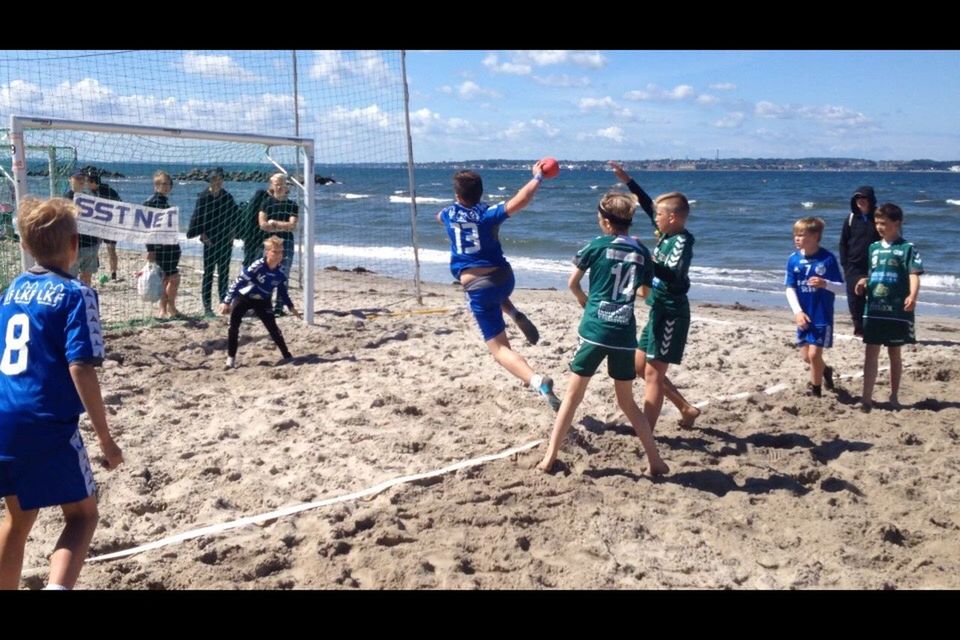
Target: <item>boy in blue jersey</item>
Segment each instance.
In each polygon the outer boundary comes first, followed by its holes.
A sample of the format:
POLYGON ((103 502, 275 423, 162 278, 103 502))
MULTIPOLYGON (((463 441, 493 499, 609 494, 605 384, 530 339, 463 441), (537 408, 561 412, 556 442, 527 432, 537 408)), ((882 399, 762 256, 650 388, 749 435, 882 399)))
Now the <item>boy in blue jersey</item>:
POLYGON ((869 250, 868 276, 859 279, 855 290, 858 295, 867 294, 863 320, 863 339, 866 346, 861 410, 868 413, 873 407, 872 395, 877 376, 880 346, 887 346, 890 360, 890 406, 895 409, 900 407, 898 395, 902 371, 901 345, 915 343, 914 313, 920 286, 920 276, 924 271, 921 258, 914 245, 904 240, 901 234, 903 215, 901 208, 891 202, 878 207, 874 215, 874 222, 881 239, 871 244, 869 250))
POLYGON ((832 368, 824 363, 822 350, 832 347, 834 304, 835 293, 844 291, 843 278, 836 259, 832 253, 819 246, 825 224, 822 219, 815 217, 805 217, 796 221, 793 227, 794 242, 797 249, 789 258, 786 266, 785 293, 797 325, 797 340, 801 357, 810 367, 810 381, 808 385, 808 395, 822 397, 821 384, 832 390, 834 385, 832 368))
POLYGON ((567 389, 557 416, 546 453, 537 468, 546 473, 551 469, 591 378, 605 358, 609 375, 613 378, 618 406, 628 417, 647 454, 650 475, 663 475, 670 470, 660 457, 648 423, 633 397, 632 384, 635 377, 636 325, 634 305, 638 288, 642 297, 653 280, 653 262, 649 251, 635 239, 627 235, 637 204, 633 198, 625 194, 607 193, 598 206, 597 222, 604 234, 583 247, 574 258, 575 268, 568 281, 569 287, 584 311, 578 330, 580 345, 570 365, 571 372, 567 389), (590 274, 589 296, 584 293, 580 283, 586 273, 590 274))
POLYGON ((111 470, 123 462, 121 451, 110 436, 95 367, 103 360, 104 350, 96 293, 67 273, 78 254, 77 209, 69 200, 58 198, 42 201, 27 199, 20 206, 18 225, 23 247, 38 263, 13 281, 0 300, 0 493, 5 498, 6 513, 0 528, 0 589, 18 589, 26 540, 41 507, 60 505, 66 522, 50 561, 47 589, 69 589, 75 586, 99 517, 92 469, 78 429, 79 415, 86 410, 105 458, 105 466, 111 470))
POLYGON ((230 312, 230 324, 228 332, 228 349, 227 368, 235 368, 240 324, 247 311, 252 309, 267 329, 269 334, 281 352, 284 363, 292 358, 275 318, 270 302, 274 289, 277 289, 277 300, 288 307, 293 315, 300 316, 289 297, 286 285, 287 275, 281 264, 284 258, 284 240, 277 236, 271 236, 264 241, 264 257, 256 260, 249 267, 245 267, 226 295, 220 308, 220 313, 224 315, 230 312))
POLYGON ((535 373, 522 356, 512 350, 506 335, 503 313, 510 314, 531 343, 535 343, 539 337, 531 322, 514 308, 509 299, 515 285, 512 268, 505 258, 498 237, 500 225, 510 217, 529 205, 544 177, 538 161, 532 168, 533 178, 508 201, 493 205, 481 201, 483 186, 480 175, 472 171, 459 171, 454 176, 455 203, 437 213, 437 219, 447 230, 451 248, 450 268, 453 275, 462 285, 489 351, 501 366, 543 396, 554 411, 559 409, 560 401, 554 393, 552 379, 535 373))

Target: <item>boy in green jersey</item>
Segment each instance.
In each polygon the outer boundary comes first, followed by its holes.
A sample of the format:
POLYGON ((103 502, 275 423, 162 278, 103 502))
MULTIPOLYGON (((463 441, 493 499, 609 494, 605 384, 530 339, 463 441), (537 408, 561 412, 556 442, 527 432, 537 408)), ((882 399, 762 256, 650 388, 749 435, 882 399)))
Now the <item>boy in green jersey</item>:
POLYGON ((887 203, 877 208, 873 219, 881 240, 870 245, 868 255, 868 276, 860 278, 856 285, 856 291, 860 296, 866 291, 866 304, 863 318, 865 353, 863 387, 861 402, 861 410, 868 413, 873 407, 872 395, 877 376, 880 346, 887 346, 890 362, 890 404, 893 409, 899 408, 898 394, 902 372, 901 345, 915 343, 914 314, 920 286, 920 275, 924 272, 920 256, 913 244, 906 242, 901 235, 903 212, 896 204, 887 203))
POLYGON ((684 228, 689 214, 689 203, 683 194, 676 192, 660 195, 655 202, 617 162, 608 161, 617 176, 638 199, 640 206, 651 220, 657 239, 654 255, 655 276, 651 292, 645 301, 650 308, 647 323, 639 339, 635 362, 637 374, 645 379, 644 411, 652 430, 656 425, 665 395, 682 415, 678 426, 691 429, 702 411, 686 400, 666 375, 668 364, 680 364, 690 323, 690 312, 686 294, 690 286, 688 273, 693 253, 694 237, 684 228))
POLYGON ((636 376, 634 362, 636 327, 634 308, 637 289, 644 293, 653 278, 652 262, 648 249, 627 234, 638 203, 627 194, 607 193, 598 206, 598 224, 605 235, 597 238, 580 250, 574 259, 575 268, 567 284, 584 311, 579 328, 580 345, 570 365, 571 373, 568 386, 558 413, 546 453, 537 468, 548 473, 556 459, 562 441, 570 427, 577 408, 583 399, 589 381, 603 360, 607 359, 608 373, 613 377, 618 406, 623 410, 641 441, 648 459, 650 475, 668 474, 669 468, 660 457, 649 426, 633 396, 632 383, 636 376), (587 271, 590 275, 589 296, 584 293, 580 283, 587 271))

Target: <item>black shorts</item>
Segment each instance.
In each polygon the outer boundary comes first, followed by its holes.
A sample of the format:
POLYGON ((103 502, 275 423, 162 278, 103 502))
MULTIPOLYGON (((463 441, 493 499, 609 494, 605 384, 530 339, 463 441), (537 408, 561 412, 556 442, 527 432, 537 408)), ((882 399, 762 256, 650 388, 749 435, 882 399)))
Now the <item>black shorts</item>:
POLYGON ((154 253, 155 261, 165 277, 173 275, 178 273, 178 267, 181 254, 181 249, 179 245, 152 245, 152 249, 154 253))

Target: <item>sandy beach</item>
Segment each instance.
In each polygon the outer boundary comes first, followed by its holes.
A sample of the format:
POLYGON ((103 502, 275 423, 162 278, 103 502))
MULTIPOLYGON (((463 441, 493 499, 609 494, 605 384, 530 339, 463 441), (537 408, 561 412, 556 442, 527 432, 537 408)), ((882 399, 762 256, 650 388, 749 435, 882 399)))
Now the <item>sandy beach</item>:
MULTIPOLYGON (((889 410, 885 352, 872 414, 859 412, 863 348, 838 304, 835 345, 825 357, 840 375, 838 390, 819 399, 803 396, 807 375, 794 345, 790 310, 697 305, 683 366, 671 368, 671 379, 704 412, 692 431, 678 428, 676 411, 667 404, 655 434, 671 475, 649 480, 638 440, 616 407, 604 367, 591 384, 552 475, 533 470, 545 443, 522 452, 255 524, 214 532, 113 560, 95 561, 98 556, 279 509, 344 496, 404 476, 432 471, 546 439, 555 417, 543 401, 517 383, 489 357, 457 286, 424 284, 424 306, 417 306, 411 284, 364 273, 322 271, 314 327, 287 316, 279 321, 296 361, 283 366, 264 328, 251 316, 242 325, 238 369, 225 370, 227 318, 179 321, 109 331, 101 383, 112 429, 127 462, 112 474, 97 467, 101 521, 77 589, 505 589, 549 588, 915 589, 960 588, 960 321, 920 316, 917 345, 904 348, 903 410, 889 410)), ((540 372, 553 376, 562 395, 581 311, 567 291, 517 290, 513 300, 539 327, 542 341, 533 347, 508 323, 510 342, 540 372)), ((24 586, 43 586, 47 559, 63 522, 58 509, 43 511, 27 545, 24 586)), ((100 455, 85 417, 80 424, 92 458, 100 455)))

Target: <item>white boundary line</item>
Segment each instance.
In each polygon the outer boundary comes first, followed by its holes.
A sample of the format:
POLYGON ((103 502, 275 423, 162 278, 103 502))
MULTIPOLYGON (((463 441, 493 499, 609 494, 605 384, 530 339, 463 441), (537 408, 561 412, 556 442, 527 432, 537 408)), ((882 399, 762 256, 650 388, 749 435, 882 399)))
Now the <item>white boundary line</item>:
MULTIPOLYGON (((135 547, 87 559, 89 563, 113 560, 172 545, 188 540, 296 514, 305 511, 337 503, 355 500, 377 494, 398 485, 438 476, 462 469, 480 465, 498 459, 502 459, 523 451, 531 449, 543 443, 543 438, 498 453, 458 462, 436 470, 422 473, 394 478, 360 491, 323 500, 300 504, 273 511, 228 522, 192 530, 135 547)), ((736 322, 692 315, 691 320, 706 323, 730 325, 740 324, 736 322)), ((758 392, 743 392, 729 396, 715 397, 717 401, 744 399, 758 392)), ((781 383, 764 389, 763 393, 771 395, 790 388, 790 384, 781 383)), ((699 408, 708 405, 712 401, 708 400, 693 405, 699 408)), ((863 376, 861 372, 857 374, 840 376, 853 379, 863 376)), ((844 339, 853 339, 851 335, 834 335, 844 339)), ((889 367, 883 367, 878 371, 885 371, 889 367)))
MULTIPOLYGON (((718 401, 736 400, 745 399, 757 393, 763 393, 767 395, 772 395, 790 388, 794 385, 786 383, 780 383, 767 388, 761 391, 747 392, 743 392, 728 396, 716 396, 712 399, 718 401)), ((841 379, 855 379, 863 377, 863 371, 853 374, 844 374, 837 377, 841 379)), ((692 405, 698 408, 701 408, 710 404, 711 400, 707 400, 692 405)), ((878 373, 889 370, 889 367, 879 367, 878 373)))
POLYGON ((179 543, 188 540, 254 524, 265 522, 309 510, 341 502, 350 501, 374 495, 398 485, 442 475, 462 469, 480 465, 495 460, 505 458, 540 445, 545 440, 539 439, 501 452, 463 461, 432 471, 390 479, 363 490, 335 497, 288 507, 258 515, 246 517, 230 522, 199 528, 135 547, 87 559, 90 563, 121 558, 179 543))

